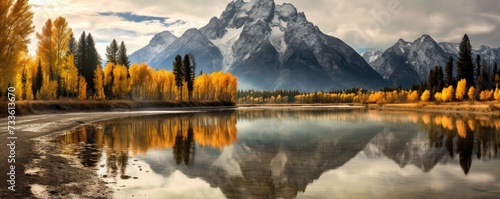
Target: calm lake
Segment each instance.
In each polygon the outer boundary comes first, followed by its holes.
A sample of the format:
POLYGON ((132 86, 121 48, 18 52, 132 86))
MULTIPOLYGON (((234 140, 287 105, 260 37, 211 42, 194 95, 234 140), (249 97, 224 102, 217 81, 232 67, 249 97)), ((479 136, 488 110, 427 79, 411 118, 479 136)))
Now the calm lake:
POLYGON ((284 108, 242 108, 235 110, 186 113, 113 120, 82 127, 73 132, 68 132, 59 138, 64 154, 77 156, 84 166, 94 168, 102 179, 117 190, 113 196, 117 198, 388 198, 500 198, 500 118, 463 116, 430 113, 373 111, 353 108, 305 107, 284 108))

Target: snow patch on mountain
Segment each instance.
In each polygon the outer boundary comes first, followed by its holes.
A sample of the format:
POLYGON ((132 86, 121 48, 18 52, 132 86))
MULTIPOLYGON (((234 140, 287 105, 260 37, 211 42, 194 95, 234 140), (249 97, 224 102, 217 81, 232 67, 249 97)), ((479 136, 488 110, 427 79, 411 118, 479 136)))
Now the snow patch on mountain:
POLYGON ((284 30, 280 27, 278 26, 276 26, 271 28, 271 33, 269 37, 269 40, 279 54, 281 59, 285 53, 287 49, 287 45, 285 41, 285 34, 284 30))
POLYGON ((258 0, 243 0, 243 1, 245 4, 240 8, 240 12, 245 11, 247 12, 251 10, 257 1, 258 0))
POLYGON ((233 46, 234 44, 239 38, 243 29, 243 27, 237 29, 233 28, 226 29, 227 31, 225 35, 221 38, 217 39, 211 41, 220 51, 223 56, 223 70, 226 71, 228 70, 233 62, 234 58, 233 51, 233 46))
POLYGON ((371 48, 369 49, 368 49, 362 53, 360 55, 364 58, 367 63, 370 63, 375 61, 380 58, 380 57, 384 51, 382 50, 376 50, 371 48))

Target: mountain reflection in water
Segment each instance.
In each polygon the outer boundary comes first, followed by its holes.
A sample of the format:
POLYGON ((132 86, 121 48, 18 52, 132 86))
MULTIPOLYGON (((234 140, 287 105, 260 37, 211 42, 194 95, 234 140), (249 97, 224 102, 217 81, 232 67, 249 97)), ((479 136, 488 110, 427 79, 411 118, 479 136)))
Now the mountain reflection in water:
MULTIPOLYGON (((63 153, 77 156, 84 166, 101 168, 102 177, 115 178, 119 185, 131 176, 140 181, 144 172, 150 168, 153 173, 148 175, 162 176, 163 182, 184 176, 188 179, 200 179, 212 189, 220 189, 221 194, 228 198, 285 198, 308 197, 306 187, 313 191, 320 186, 324 174, 334 172, 340 167, 347 169, 349 161, 356 162, 360 161, 373 162, 381 158, 389 159, 401 168, 411 165, 420 169, 424 173, 432 173, 437 164, 452 168, 459 164, 464 177, 470 173, 475 161, 486 161, 493 168, 498 168, 498 150, 500 146, 500 122, 498 118, 416 113, 412 112, 385 112, 345 109, 323 108, 286 108, 282 109, 241 109, 237 111, 218 111, 114 120, 83 127, 60 137, 63 153)), ((119 187, 126 194, 142 193, 149 197, 160 197, 160 191, 155 192, 128 181, 127 187, 119 187)), ((193 197, 192 193, 186 192, 175 197, 193 197)), ((500 179, 500 175, 495 173, 495 178, 500 179)), ((207 197, 211 194, 204 193, 203 197, 207 197)))

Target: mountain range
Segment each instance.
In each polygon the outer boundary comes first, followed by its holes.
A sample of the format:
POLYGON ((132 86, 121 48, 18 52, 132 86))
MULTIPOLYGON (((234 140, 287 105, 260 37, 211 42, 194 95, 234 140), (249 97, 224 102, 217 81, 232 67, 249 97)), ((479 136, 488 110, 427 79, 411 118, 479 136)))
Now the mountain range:
MULTIPOLYGON (((430 35, 424 35, 412 42, 408 42, 402 39, 400 39, 392 46, 385 50, 379 50, 369 49, 360 55, 370 64, 372 68, 382 75, 382 77, 390 82, 391 86, 401 86, 405 88, 409 88, 413 84, 423 81, 427 81, 429 71, 436 66, 441 66, 444 68, 450 56, 456 61, 459 51, 459 43, 443 42, 437 43, 430 35)), ((483 45, 480 48, 472 50, 474 60, 478 54, 482 59, 492 66, 495 62, 500 63, 500 48, 493 48, 483 45)))
POLYGON ((352 48, 339 39, 325 34, 316 26, 308 21, 304 13, 300 12, 291 4, 285 3, 279 6, 272 0, 253 0, 249 1, 238 0, 230 2, 220 16, 211 18, 208 24, 199 29, 190 29, 178 38, 167 31, 159 33, 153 37, 149 44, 130 55, 131 62, 144 62, 154 68, 162 68, 171 69, 174 56, 178 54, 192 53, 195 57, 197 62, 197 72, 211 72, 221 70, 231 72, 239 78, 239 88, 249 88, 270 90, 277 89, 291 89, 303 91, 310 91, 340 89, 359 87, 369 89, 378 89, 387 85, 385 80, 352 48))

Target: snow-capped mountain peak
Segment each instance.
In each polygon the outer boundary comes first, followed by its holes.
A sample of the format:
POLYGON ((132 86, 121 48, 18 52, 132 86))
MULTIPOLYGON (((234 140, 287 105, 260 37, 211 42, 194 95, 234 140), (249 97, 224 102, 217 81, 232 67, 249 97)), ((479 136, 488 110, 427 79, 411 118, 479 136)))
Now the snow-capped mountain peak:
POLYGON ((132 61, 130 62, 140 63, 144 62, 145 63, 149 63, 158 55, 172 44, 177 38, 177 37, 172 34, 168 31, 164 31, 154 35, 154 36, 150 41, 147 46, 144 47, 133 53, 128 58, 132 61))

